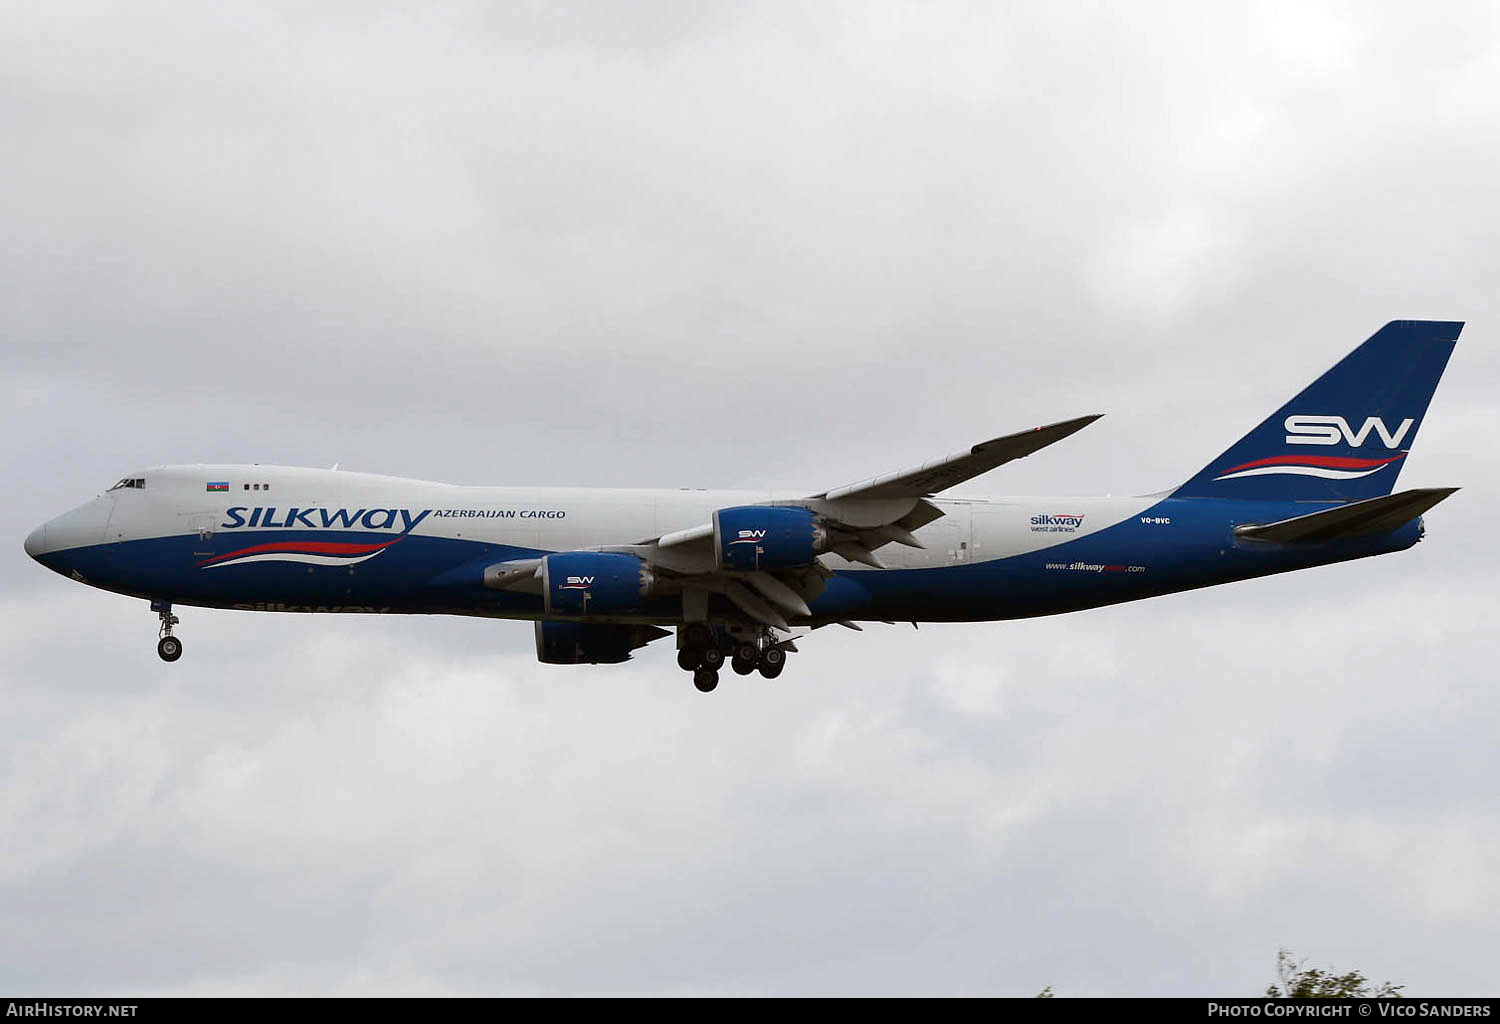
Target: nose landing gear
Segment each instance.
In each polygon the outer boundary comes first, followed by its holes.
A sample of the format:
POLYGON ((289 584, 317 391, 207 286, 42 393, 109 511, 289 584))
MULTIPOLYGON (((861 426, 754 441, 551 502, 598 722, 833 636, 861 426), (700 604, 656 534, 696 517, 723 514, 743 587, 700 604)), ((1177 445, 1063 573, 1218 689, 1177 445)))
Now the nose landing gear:
POLYGON ((173 627, 181 621, 172 613, 170 602, 151 602, 151 610, 158 613, 160 621, 159 639, 157 649, 159 657, 166 662, 174 662, 181 657, 183 646, 181 641, 172 634, 173 627))

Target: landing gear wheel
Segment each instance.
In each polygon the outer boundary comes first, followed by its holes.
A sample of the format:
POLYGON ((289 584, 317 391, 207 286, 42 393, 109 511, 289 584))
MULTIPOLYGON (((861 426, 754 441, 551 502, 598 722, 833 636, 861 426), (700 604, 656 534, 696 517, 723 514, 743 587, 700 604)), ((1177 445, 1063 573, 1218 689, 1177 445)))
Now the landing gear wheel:
POLYGON ((154 601, 150 604, 151 610, 157 613, 160 623, 158 649, 158 655, 163 661, 174 662, 182 655, 182 643, 172 635, 172 629, 181 621, 172 612, 170 602, 154 601))
POLYGON ((712 692, 718 684, 718 672, 712 668, 704 667, 696 670, 694 674, 694 685, 701 692, 712 692))
POLYGON ((735 646, 731 663, 733 670, 740 675, 749 675, 754 671, 760 656, 760 651, 757 645, 749 643, 742 643, 735 646))
POLYGON ((780 675, 786 665, 786 652, 779 647, 771 646, 761 652, 758 667, 761 674, 764 678, 773 679, 780 675))
POLYGON ((682 648, 677 653, 677 662, 680 668, 687 671, 694 671, 702 666, 704 660, 702 650, 694 648, 682 648))
POLYGON ((716 646, 712 646, 703 651, 702 665, 706 668, 712 670, 717 670, 722 664, 725 658, 724 651, 716 646))
POLYGON ((182 642, 174 636, 163 636, 159 641, 157 648, 159 657, 166 662, 174 662, 179 659, 182 653, 182 642))

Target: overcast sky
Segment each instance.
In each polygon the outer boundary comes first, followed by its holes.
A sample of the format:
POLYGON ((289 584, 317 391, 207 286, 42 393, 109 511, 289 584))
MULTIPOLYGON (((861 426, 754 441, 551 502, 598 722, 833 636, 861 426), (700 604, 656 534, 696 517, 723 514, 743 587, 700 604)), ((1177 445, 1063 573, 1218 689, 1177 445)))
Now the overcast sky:
POLYGON ((1500 29, 1493 3, 1046 4, 893 4, 518 3, 381 8, 377 3, 61 3, 0 5, 0 418, 0 463, 13 489, 0 528, 0 990, 42 994, 864 994, 1256 995, 1272 981, 1277 947, 1424 994, 1495 994, 1500 933, 1500 678, 1494 656, 1500 283, 1500 29), (1061 618, 816 633, 777 681, 732 676, 705 697, 658 644, 624 666, 539 666, 528 624, 468 620, 286 616, 181 608, 185 658, 164 666, 145 604, 73 584, 24 557, 24 534, 134 469, 170 461, 284 462, 488 484, 826 488, 916 463, 992 436, 1090 412, 1109 414, 1072 440, 963 486, 958 495, 1144 493, 1178 484, 1390 318, 1468 320, 1401 484, 1465 488, 1428 516, 1428 539, 1406 553, 1061 618))

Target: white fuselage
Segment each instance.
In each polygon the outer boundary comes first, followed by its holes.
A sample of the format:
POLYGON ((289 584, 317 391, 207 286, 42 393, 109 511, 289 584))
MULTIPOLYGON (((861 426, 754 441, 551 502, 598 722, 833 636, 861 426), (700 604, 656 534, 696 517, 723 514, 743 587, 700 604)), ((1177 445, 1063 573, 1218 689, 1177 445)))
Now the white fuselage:
MULTIPOLYGON (((363 520, 365 525, 398 533, 415 517, 412 535, 451 538, 550 552, 639 543, 709 521, 716 509, 806 497, 788 492, 687 489, 618 489, 461 486, 354 472, 275 466, 194 465, 159 467, 137 473, 144 487, 106 493, 92 516, 82 517, 79 536, 49 538, 48 548, 106 542, 133 541, 195 533, 246 533, 273 528, 295 531, 324 529, 323 510, 342 510, 345 515, 392 510, 363 520), (229 491, 205 492, 205 479, 228 481, 229 491)), ((892 568, 938 568, 1023 554, 1095 533, 1140 513, 1161 496, 1106 498, 930 499, 945 515, 915 532, 924 549, 889 544, 880 550, 880 559, 892 568)), ((859 570, 869 568, 831 554, 823 557, 832 569, 859 570)))

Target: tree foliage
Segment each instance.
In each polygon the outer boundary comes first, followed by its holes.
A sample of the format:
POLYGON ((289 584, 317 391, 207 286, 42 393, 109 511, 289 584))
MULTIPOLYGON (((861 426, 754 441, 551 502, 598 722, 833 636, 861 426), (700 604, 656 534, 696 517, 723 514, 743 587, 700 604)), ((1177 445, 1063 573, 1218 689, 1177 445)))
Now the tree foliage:
POLYGON ((1305 966, 1305 961, 1295 960, 1290 950, 1280 949, 1277 956, 1277 972, 1280 983, 1271 985, 1264 994, 1271 998, 1400 998, 1400 991, 1404 986, 1393 985, 1388 981, 1373 987, 1360 971, 1339 974, 1305 966))

